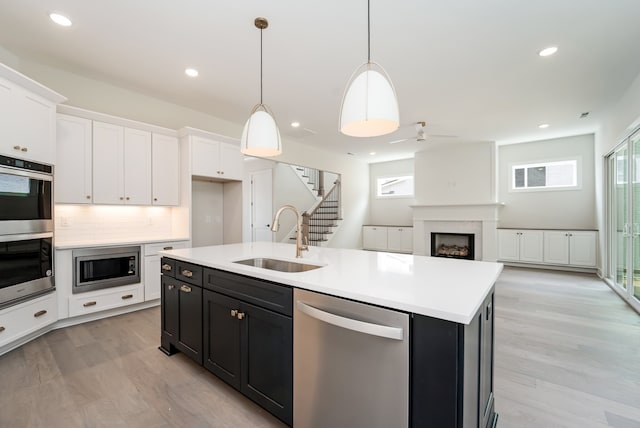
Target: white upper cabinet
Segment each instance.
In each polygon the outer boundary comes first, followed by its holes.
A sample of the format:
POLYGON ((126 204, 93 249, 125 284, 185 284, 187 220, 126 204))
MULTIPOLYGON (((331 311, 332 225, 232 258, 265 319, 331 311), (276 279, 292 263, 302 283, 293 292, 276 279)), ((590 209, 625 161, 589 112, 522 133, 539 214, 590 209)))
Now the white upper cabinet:
POLYGON ((242 180, 243 176, 243 156, 240 151, 239 147, 232 144, 216 141, 197 136, 191 136, 192 150, 192 175, 196 176, 234 180, 242 180))
POLYGON ((58 114, 57 119, 57 134, 55 178, 55 203, 87 204, 92 202, 92 122, 88 119, 68 115, 58 114))
POLYGON ((54 164, 56 155, 55 150, 56 104, 65 100, 65 98, 0 63, 0 154, 8 156, 50 164, 54 164))
POLYGON ((99 204, 116 204, 151 205, 151 132, 139 130, 101 122, 93 121, 93 202, 99 204))
POLYGON ((152 139, 152 205, 179 205, 179 186, 180 182, 179 171, 179 143, 177 138, 153 133, 152 139))

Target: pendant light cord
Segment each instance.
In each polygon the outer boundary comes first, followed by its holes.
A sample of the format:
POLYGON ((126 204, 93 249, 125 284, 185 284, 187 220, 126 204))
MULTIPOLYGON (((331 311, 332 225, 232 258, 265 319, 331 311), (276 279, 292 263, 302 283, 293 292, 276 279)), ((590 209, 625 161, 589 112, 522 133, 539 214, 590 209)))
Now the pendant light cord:
POLYGON ((370 29, 370 0, 367 0, 368 15, 367 20, 368 18, 368 27, 367 31, 368 35, 368 56, 367 61, 368 63, 372 62, 370 60, 371 55, 370 54, 370 29))
POLYGON ((263 37, 262 39, 263 33, 263 29, 260 29, 260 104, 263 104, 263 37))

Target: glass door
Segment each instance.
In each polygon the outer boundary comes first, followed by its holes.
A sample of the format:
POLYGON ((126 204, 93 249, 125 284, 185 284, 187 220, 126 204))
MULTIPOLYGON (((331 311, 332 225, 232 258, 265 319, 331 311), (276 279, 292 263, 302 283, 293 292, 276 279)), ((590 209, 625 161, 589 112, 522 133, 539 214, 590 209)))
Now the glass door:
POLYGON ((638 310, 640 310, 640 130, 622 144, 606 158, 607 198, 607 241, 608 263, 606 278, 619 292, 628 301, 638 310))

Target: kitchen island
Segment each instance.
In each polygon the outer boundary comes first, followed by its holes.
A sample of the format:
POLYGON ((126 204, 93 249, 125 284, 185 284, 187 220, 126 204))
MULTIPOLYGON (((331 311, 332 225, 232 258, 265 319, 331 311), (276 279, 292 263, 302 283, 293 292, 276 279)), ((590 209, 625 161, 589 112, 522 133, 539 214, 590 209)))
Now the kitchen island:
MULTIPOLYGON (((342 331, 340 324, 345 311, 342 307, 334 311, 320 303, 308 305, 301 301, 302 291, 330 298, 341 304, 362 305, 360 309, 391 310, 407 319, 407 328, 399 328, 398 346, 404 341, 399 363, 372 362, 378 371, 392 374, 376 389, 393 389, 390 380, 402 380, 400 397, 385 414, 391 414, 399 408, 405 419, 394 418, 394 426, 485 427, 494 425, 497 418, 493 409, 493 287, 502 269, 502 264, 342 249, 312 248, 300 259, 295 259, 295 245, 260 242, 175 250, 162 252, 162 350, 167 353, 183 352, 290 425, 312 426, 318 422, 309 419, 309 391, 317 390, 318 377, 305 375, 314 371, 295 357, 304 338, 326 335, 302 322, 317 311, 333 331, 342 331), (285 272, 236 263, 253 258, 265 258, 305 263, 315 269, 302 272, 285 272)), ((323 414, 342 414, 331 410, 332 399, 336 406, 356 399, 352 396, 331 396, 323 414)), ((379 353, 366 349, 358 349, 363 364, 379 353)), ((366 314, 357 322, 367 329, 373 324, 366 314)), ((394 341, 395 330, 385 340, 377 336, 372 344, 394 341)), ((341 341, 320 343, 318 353, 341 341)), ((322 357, 328 360, 341 350, 329 349, 322 357)), ((324 368, 322 383, 331 378, 331 372, 324 368)), ((341 424, 340 419, 325 419, 324 423, 341 424)), ((336 369, 335 377, 345 376, 336 369)), ((346 343, 356 340, 345 336, 346 343)), ((379 405, 371 403, 371 412, 379 405)))

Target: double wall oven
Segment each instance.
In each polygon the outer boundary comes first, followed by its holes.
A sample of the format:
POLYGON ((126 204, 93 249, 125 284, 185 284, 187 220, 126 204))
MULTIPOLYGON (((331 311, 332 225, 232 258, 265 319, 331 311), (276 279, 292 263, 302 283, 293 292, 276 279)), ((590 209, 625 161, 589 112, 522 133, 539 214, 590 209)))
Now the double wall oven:
POLYGON ((52 166, 4 156, 0 155, 0 308, 49 292, 54 289, 53 236, 53 181, 52 166))

